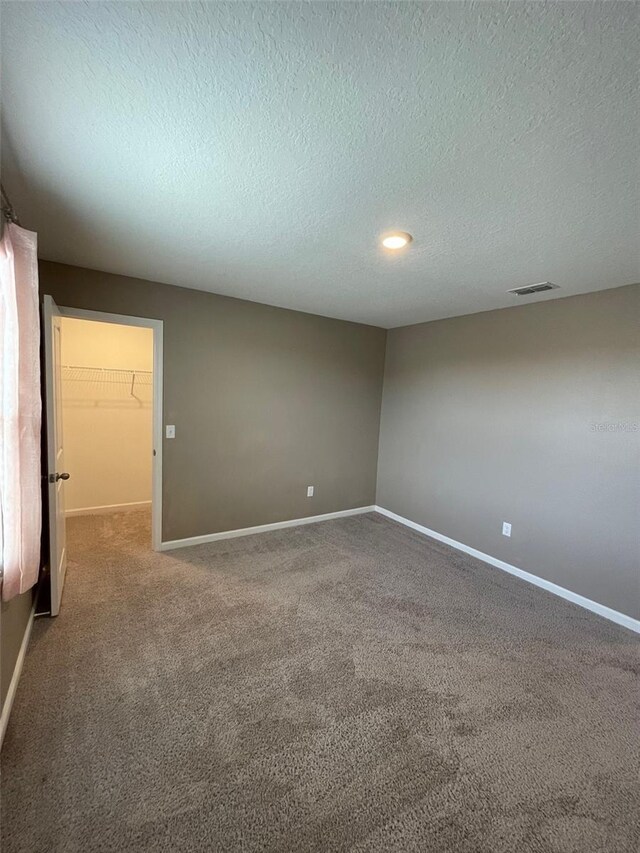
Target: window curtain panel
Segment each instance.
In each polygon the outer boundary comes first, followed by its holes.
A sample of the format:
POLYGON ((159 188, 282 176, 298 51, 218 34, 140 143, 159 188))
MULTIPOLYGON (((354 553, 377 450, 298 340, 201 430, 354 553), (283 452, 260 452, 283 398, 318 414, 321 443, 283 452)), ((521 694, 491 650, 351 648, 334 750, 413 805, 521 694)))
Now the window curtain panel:
POLYGON ((32 587, 38 581, 42 510, 41 503, 41 397, 39 353, 40 337, 37 255, 37 235, 12 223, 6 223, 0 243, 0 544, 0 556, 3 573, 2 600, 8 600, 32 587))

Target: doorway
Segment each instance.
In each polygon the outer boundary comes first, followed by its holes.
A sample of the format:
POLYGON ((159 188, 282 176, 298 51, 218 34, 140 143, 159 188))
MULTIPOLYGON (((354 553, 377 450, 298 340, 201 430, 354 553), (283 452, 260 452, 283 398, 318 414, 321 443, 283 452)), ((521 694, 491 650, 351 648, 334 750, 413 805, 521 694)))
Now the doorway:
POLYGON ((47 413, 49 460, 49 526, 51 545, 51 614, 56 616, 60 609, 67 562, 67 540, 73 560, 73 542, 89 547, 92 534, 112 539, 114 550, 126 544, 127 536, 134 537, 139 545, 160 550, 162 506, 162 321, 59 307, 45 296, 45 362, 47 381, 47 413))

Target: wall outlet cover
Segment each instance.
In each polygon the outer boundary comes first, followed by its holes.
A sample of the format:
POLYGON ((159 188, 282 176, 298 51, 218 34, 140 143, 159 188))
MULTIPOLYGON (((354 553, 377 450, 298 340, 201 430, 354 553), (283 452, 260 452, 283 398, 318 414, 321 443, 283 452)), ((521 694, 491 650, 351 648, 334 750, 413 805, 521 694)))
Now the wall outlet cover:
POLYGON ((314 494, 314 486, 308 486, 307 489, 307 497, 312 497, 314 494))
POLYGON ((502 529, 502 534, 505 536, 510 537, 511 535, 511 527, 512 527, 511 523, 505 522, 503 522, 502 529))

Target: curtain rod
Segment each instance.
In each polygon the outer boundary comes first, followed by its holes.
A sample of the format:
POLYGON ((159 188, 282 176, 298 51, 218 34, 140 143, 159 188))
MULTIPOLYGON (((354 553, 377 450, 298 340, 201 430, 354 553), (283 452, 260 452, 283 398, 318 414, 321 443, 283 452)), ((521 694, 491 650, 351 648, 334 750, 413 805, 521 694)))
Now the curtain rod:
POLYGON ((1 199, 2 203, 1 210, 3 218, 5 221, 20 225, 18 217, 8 198, 3 186, 0 184, 1 199))

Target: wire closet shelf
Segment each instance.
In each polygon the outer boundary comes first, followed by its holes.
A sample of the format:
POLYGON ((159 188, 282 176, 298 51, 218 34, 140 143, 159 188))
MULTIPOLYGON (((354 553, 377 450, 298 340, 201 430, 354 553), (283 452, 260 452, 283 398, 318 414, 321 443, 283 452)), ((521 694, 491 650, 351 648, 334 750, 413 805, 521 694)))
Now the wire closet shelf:
POLYGON ((62 365, 62 379, 66 382, 75 382, 116 385, 127 387, 131 396, 135 396, 135 391, 140 388, 151 388, 153 383, 152 371, 146 370, 92 367, 73 365, 62 365))

